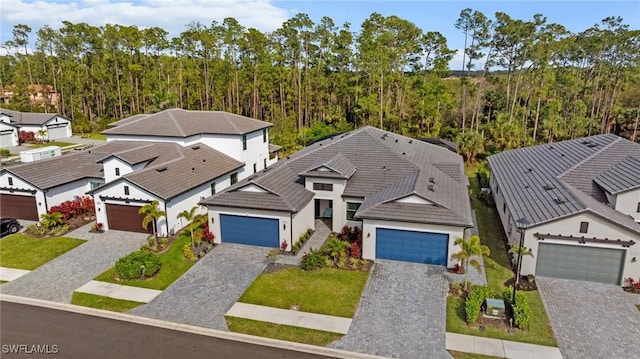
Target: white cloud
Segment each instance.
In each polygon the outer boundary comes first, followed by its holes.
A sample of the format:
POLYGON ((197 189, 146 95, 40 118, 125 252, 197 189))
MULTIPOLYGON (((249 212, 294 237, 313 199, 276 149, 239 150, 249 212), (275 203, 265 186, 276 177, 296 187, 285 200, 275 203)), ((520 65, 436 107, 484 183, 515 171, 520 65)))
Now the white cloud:
POLYGON ((268 0, 143 0, 139 1, 103 0, 58 0, 40 1, 18 0, 3 0, 0 6, 1 38, 2 42, 12 38, 11 30, 17 23, 29 25, 33 30, 30 39, 35 39, 36 30, 46 24, 55 29, 60 28, 65 20, 74 23, 84 22, 94 26, 102 26, 106 24, 135 25, 141 28, 157 26, 167 30, 172 38, 184 30, 186 25, 192 22, 199 22, 208 27, 214 20, 220 23, 227 17, 233 17, 242 25, 248 28, 253 27, 266 32, 279 28, 291 15, 287 10, 274 5, 268 0))

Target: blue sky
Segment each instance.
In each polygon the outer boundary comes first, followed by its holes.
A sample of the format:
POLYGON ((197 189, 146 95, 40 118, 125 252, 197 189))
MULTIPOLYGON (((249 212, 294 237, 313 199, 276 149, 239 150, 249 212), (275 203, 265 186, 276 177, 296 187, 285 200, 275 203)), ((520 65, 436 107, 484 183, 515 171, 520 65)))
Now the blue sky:
POLYGON ((347 21, 351 23, 353 31, 358 31, 362 22, 374 11, 386 16, 394 15, 412 22, 424 31, 440 31, 447 39, 451 48, 460 49, 464 46, 462 34, 453 26, 461 10, 468 7, 482 12, 492 19, 496 11, 505 12, 513 18, 531 19, 536 12, 546 16, 548 21, 561 24, 574 33, 584 30, 608 16, 621 16, 632 29, 640 29, 640 0, 618 1, 520 1, 516 0, 506 1, 431 1, 425 0, 403 1, 362 0, 340 1, 305 0, 289 1, 251 0, 1 0, 0 5, 0 38, 2 42, 12 38, 12 27, 19 22, 33 27, 32 38, 35 38, 35 30, 45 24, 58 29, 64 19, 75 23, 84 22, 96 26, 113 23, 143 27, 160 26, 169 31, 171 36, 177 36, 189 22, 198 21, 207 25, 213 20, 221 21, 226 17, 233 17, 246 27, 254 27, 264 31, 271 31, 279 27, 282 22, 300 12, 307 13, 316 23, 324 16, 330 16, 338 26, 347 21))

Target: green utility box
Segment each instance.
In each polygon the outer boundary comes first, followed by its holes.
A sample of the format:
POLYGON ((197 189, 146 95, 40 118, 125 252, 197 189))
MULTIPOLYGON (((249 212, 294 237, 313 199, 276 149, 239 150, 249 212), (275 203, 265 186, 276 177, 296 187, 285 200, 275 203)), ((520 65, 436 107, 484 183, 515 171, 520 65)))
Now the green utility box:
POLYGON ((488 298, 486 300, 486 308, 484 316, 490 318, 502 319, 506 319, 505 310, 505 304, 502 299, 488 298))

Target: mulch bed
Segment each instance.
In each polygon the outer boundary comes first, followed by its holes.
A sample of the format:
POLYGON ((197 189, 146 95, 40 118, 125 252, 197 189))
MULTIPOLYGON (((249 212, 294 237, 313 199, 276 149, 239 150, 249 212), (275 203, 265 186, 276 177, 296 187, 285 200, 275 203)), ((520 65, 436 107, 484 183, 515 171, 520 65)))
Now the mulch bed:
POLYGON ((278 272, 284 270, 288 268, 297 267, 296 265, 283 264, 279 263, 268 263, 266 267, 264 269, 262 273, 263 274, 273 273, 278 272))
MULTIPOLYGON (((535 280, 529 281, 527 277, 525 276, 521 276, 519 282, 517 286, 517 290, 526 291, 533 291, 537 290, 537 286, 535 282, 535 280)), ((504 283, 505 286, 513 286, 515 281, 515 278, 511 278, 505 282, 504 283)))

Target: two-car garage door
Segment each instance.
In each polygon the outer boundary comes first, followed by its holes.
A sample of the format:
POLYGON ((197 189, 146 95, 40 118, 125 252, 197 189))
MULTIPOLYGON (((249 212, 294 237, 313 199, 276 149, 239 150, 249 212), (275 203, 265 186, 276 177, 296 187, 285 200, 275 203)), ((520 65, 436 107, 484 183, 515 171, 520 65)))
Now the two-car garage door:
POLYGON ((244 244, 268 247, 279 247, 279 220, 275 219, 245 216, 229 215, 220 214, 221 238, 221 242, 244 244))
POLYGON ((425 232, 380 228, 376 228, 376 258, 411 262, 447 266, 449 234, 425 232))
POLYGON ((625 250, 619 249, 587 247, 583 246, 546 243, 539 243, 536 266, 536 275, 541 276, 616 284, 620 284, 625 256, 625 250))

